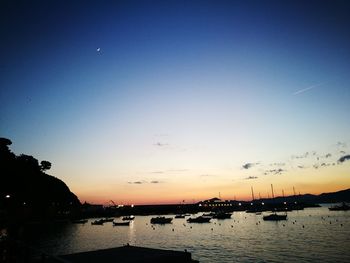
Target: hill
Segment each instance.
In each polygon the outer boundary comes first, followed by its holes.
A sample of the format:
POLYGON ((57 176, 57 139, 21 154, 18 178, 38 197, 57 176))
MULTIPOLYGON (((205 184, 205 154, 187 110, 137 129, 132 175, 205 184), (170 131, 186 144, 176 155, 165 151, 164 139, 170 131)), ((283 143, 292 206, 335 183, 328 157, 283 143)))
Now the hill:
POLYGON ((1 176, 0 193, 0 210, 9 215, 17 216, 46 218, 62 216, 67 216, 80 206, 80 202, 75 194, 72 193, 64 182, 57 178, 49 175, 45 172, 51 168, 51 163, 47 161, 39 161, 32 156, 23 154, 19 155, 15 155, 8 147, 13 143, 8 139, 0 138, 0 172, 1 176))
POLYGON ((263 199, 260 201, 264 201, 266 203, 274 202, 275 203, 281 203, 285 201, 289 203, 293 202, 314 203, 327 203, 346 202, 350 202, 350 189, 345 189, 347 190, 343 190, 335 192, 327 193, 323 193, 319 195, 315 195, 309 194, 291 196, 281 197, 275 197, 275 199, 263 199))

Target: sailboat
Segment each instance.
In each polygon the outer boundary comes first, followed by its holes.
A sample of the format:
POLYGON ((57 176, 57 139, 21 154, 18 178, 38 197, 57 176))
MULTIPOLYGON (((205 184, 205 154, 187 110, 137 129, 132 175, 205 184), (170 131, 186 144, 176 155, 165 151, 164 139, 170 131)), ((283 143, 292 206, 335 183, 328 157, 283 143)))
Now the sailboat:
MULTIPOLYGON (((263 216, 263 220, 266 221, 274 221, 287 220, 287 214, 281 215, 282 214, 278 214, 275 212, 269 215, 263 216)), ((273 185, 271 183, 272 195, 273 200, 274 198, 273 185)))

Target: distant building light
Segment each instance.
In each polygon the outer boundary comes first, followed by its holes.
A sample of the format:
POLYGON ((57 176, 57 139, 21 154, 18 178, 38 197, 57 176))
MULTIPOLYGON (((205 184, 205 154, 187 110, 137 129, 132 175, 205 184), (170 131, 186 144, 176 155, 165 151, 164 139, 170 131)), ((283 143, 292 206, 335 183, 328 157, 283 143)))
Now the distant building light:
POLYGON ((131 207, 132 209, 134 206, 134 204, 132 204, 131 207))
POLYGON ((201 205, 203 204, 199 204, 199 207, 203 206, 201 205))
POLYGON ((6 198, 10 198, 11 196, 9 194, 4 197, 6 198))
POLYGON ((286 205, 286 202, 284 202, 284 205, 286 205))
POLYGON ((253 205, 253 203, 250 204, 253 205))
POLYGON ((23 202, 23 205, 26 205, 26 202, 23 202))
POLYGON ((241 206, 241 203, 237 204, 240 206, 241 206))
POLYGON ((264 202, 262 202, 262 205, 264 205, 264 202))

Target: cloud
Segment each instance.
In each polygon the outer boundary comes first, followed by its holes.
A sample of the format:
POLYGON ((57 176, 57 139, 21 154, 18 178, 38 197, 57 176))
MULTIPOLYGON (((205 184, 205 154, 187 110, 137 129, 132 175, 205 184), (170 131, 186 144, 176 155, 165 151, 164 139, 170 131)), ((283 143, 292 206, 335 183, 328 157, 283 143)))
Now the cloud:
POLYGON ((154 171, 150 173, 154 174, 163 174, 165 172, 163 171, 154 171))
POLYGON ((338 164, 340 164, 346 161, 350 160, 350 155, 346 155, 341 157, 338 159, 338 164))
POLYGON ((320 83, 320 84, 313 85, 305 88, 303 89, 301 89, 293 93, 293 95, 297 95, 305 92, 320 86, 324 85, 324 83, 320 83))
POLYGON ((273 175, 282 174, 284 171, 285 173, 285 170, 280 168, 276 169, 265 170, 264 175, 273 174, 273 175))
POLYGON ((149 182, 145 181, 138 181, 128 182, 128 184, 138 184, 136 185, 151 183, 152 184, 156 184, 161 183, 161 182, 157 180, 154 180, 149 182))
POLYGON ((270 166, 285 166, 286 164, 282 162, 278 163, 271 163, 270 166))
MULTIPOLYGON (((303 159, 308 157, 310 153, 308 152, 303 153, 305 154, 299 155, 292 155, 292 157, 290 158, 295 159, 303 159)), ((311 154, 316 155, 314 153, 311 154)))
POLYGON ((167 146, 170 144, 166 143, 157 142, 157 143, 152 144, 159 147, 167 146))
POLYGON ((161 182, 159 181, 155 180, 150 182, 152 184, 157 184, 161 182))
POLYGON ((247 163, 241 166, 243 167, 241 168, 245 169, 249 169, 259 164, 260 163, 247 163))
POLYGON ((256 179, 259 177, 256 176, 249 176, 243 179, 248 180, 256 179))
POLYGON ((139 181, 136 181, 132 182, 128 182, 128 184, 143 184, 144 182, 139 181))

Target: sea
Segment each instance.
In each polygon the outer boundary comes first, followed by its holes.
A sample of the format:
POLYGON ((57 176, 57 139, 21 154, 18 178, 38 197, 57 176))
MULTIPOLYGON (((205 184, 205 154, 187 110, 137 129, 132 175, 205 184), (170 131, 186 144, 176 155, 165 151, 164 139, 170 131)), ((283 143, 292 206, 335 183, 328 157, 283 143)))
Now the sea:
MULTIPOLYGON (((350 211, 329 211, 329 205, 322 205, 321 207, 289 212, 287 220, 278 222, 268 221, 263 221, 262 217, 265 213, 260 215, 242 212, 233 212, 231 219, 222 220, 212 219, 210 223, 199 224, 186 222, 186 219, 173 219, 172 224, 160 225, 150 225, 150 219, 155 216, 135 216, 135 220, 128 226, 115 226, 110 222, 100 225, 91 225, 92 218, 85 224, 52 224, 40 226, 36 225, 27 227, 24 232, 25 242, 38 249, 52 255, 60 255, 122 246, 127 244, 139 246, 191 252, 192 258, 202 263, 209 262, 350 262, 350 211)), ((190 217, 200 216, 201 212, 190 217)), ((115 221, 121 221, 121 218, 115 218, 115 221)), ((172 215, 164 215, 168 218, 172 215)))

